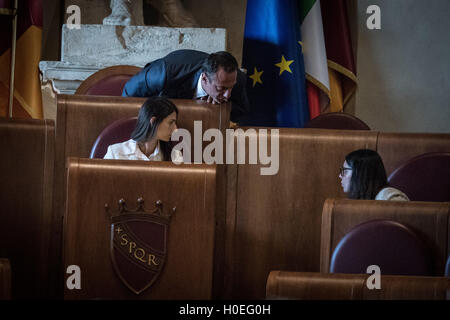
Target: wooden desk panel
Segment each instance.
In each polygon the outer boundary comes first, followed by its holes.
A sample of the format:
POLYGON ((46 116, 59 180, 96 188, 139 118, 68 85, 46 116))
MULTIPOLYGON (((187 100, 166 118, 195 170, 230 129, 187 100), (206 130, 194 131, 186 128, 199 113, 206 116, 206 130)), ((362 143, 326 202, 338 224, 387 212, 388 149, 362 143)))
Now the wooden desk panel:
POLYGON ((65 215, 64 240, 64 266, 77 265, 81 268, 82 290, 65 290, 65 299, 211 299, 213 289, 214 255, 216 223, 221 218, 216 218, 216 166, 202 165, 182 165, 178 166, 164 162, 155 162, 82 159, 71 158, 68 163, 67 210, 65 215), (144 197, 146 209, 152 208, 155 200, 161 200, 165 211, 177 207, 169 226, 168 247, 165 265, 158 279, 150 288, 138 295, 134 293, 122 283, 113 268, 110 255, 110 244, 111 222, 104 208, 106 202, 111 209, 117 206, 117 201, 122 198, 126 200, 128 207, 134 208, 138 197, 144 197))
POLYGON ((234 177, 236 188, 228 198, 230 205, 227 213, 228 251, 227 274, 232 281, 228 281, 227 295, 234 299, 264 299, 266 278, 271 270, 279 269, 299 271, 319 271, 320 254, 320 230, 322 206, 326 198, 332 195, 344 197, 338 176, 340 167, 344 161, 345 155, 353 150, 366 147, 375 148, 377 132, 365 131, 349 131, 314 129, 295 129, 279 128, 279 172, 275 175, 260 175, 261 165, 236 165, 234 177))
POLYGON ((52 202, 55 134, 53 120, 38 120, 0 119, 0 148, 2 152, 0 159, 0 173, 1 177, 0 190, 0 257, 9 258, 12 269, 12 298, 46 298, 48 294, 49 278, 50 274, 48 257, 49 253, 52 212, 52 202))
POLYGON ((380 132, 378 138, 376 150, 380 155, 383 160, 388 177, 398 167, 408 160, 423 153, 436 152, 450 152, 450 134, 418 133, 388 133, 380 132))

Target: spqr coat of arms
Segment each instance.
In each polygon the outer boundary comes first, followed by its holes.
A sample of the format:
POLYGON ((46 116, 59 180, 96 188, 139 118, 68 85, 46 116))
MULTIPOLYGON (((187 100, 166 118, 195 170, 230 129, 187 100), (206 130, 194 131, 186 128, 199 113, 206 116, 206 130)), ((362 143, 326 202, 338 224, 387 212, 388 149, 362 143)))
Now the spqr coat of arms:
MULTIPOLYGON (((118 276, 126 286, 136 294, 140 294, 154 283, 163 269, 167 253, 167 244, 168 232, 171 215, 175 212, 175 208, 168 214, 163 215, 162 203, 160 200, 156 201, 155 209, 150 212, 146 212, 144 208, 144 200, 139 197, 137 209, 133 211, 128 210, 124 199, 119 200, 119 209, 117 214, 110 216, 111 224, 110 253, 113 267, 118 276)), ((106 203, 105 208, 109 214, 109 207, 106 203)))

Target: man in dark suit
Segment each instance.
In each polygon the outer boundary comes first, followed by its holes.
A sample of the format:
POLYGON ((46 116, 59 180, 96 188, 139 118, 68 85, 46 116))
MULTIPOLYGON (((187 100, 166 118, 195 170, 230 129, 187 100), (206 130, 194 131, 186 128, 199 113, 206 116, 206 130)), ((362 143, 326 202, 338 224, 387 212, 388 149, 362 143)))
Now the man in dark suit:
POLYGON ((125 84, 122 95, 136 97, 164 96, 177 99, 202 99, 213 104, 220 104, 231 101, 232 105, 231 116, 231 121, 238 122, 250 109, 245 87, 246 83, 246 75, 239 70, 236 59, 228 52, 219 52, 210 54, 193 50, 177 50, 160 59, 154 61, 148 64, 125 84))

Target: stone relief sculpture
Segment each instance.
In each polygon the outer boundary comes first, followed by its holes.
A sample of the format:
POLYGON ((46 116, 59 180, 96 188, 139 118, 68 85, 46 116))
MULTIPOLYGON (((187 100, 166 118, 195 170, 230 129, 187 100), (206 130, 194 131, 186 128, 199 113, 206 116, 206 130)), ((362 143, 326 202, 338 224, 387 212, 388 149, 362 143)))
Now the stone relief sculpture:
MULTIPOLYGON (((191 13, 186 10, 180 0, 146 0, 146 4, 157 11, 157 17, 153 24, 168 27, 200 27, 191 13)), ((110 0, 111 14, 102 20, 104 25, 121 25, 125 26, 132 25, 144 25, 143 16, 143 0, 110 0)))
POLYGON ((103 24, 108 25, 121 25, 125 26, 132 25, 143 25, 142 10, 142 0, 110 0, 110 7, 112 11, 110 15, 103 19, 103 24), (140 13, 139 17, 133 13, 138 12, 140 13), (136 8, 138 10, 132 10, 136 8))
POLYGON ((199 27, 199 25, 191 13, 186 10, 180 0, 146 0, 147 3, 158 11, 159 19, 158 25, 169 27, 199 27))

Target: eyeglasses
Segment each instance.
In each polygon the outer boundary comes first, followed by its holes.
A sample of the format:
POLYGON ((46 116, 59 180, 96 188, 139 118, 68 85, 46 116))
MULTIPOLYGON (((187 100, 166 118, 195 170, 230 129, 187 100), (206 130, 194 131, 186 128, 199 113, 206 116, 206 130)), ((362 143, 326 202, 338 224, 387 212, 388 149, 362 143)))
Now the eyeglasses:
POLYGON ((345 175, 345 171, 348 170, 352 170, 352 168, 340 167, 339 170, 341 176, 344 176, 345 175))

